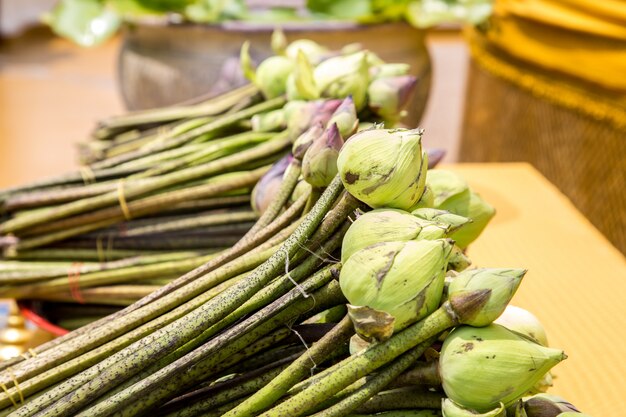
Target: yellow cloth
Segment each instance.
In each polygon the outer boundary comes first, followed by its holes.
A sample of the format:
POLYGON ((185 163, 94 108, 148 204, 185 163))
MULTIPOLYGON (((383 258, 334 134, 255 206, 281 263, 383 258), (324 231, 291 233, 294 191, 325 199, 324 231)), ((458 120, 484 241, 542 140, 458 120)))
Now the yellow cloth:
POLYGON ((579 111, 595 119, 608 122, 620 129, 626 129, 626 0, 496 0, 493 15, 484 27, 468 30, 471 51, 475 61, 489 72, 556 104, 579 111))
POLYGON ((600 85, 606 88, 626 93, 626 1, 618 0, 496 0, 493 19, 493 29, 486 32, 487 39, 496 46, 516 57, 536 64, 547 69, 560 71, 600 85))

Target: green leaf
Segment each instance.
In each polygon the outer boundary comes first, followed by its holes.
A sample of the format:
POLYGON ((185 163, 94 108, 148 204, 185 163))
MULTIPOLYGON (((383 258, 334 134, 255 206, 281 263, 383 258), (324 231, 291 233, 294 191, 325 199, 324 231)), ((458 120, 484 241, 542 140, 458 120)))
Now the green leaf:
POLYGON ((307 5, 308 9, 313 12, 328 15, 338 19, 358 19, 372 15, 371 0, 308 0, 307 5))
POLYGON ((239 20, 244 18, 247 13, 247 8, 243 0, 197 0, 185 8, 185 16, 191 21, 203 23, 209 23, 227 20, 239 20))
POLYGON ((100 44, 114 34, 118 29, 121 23, 121 17, 113 11, 107 8, 103 1, 95 0, 61 0, 55 7, 50 14, 44 17, 44 21, 50 25, 54 32, 61 36, 65 37, 82 46, 89 47, 100 44))
POLYGON ((182 12, 188 6, 197 0, 135 0, 139 5, 146 9, 163 12, 182 12))

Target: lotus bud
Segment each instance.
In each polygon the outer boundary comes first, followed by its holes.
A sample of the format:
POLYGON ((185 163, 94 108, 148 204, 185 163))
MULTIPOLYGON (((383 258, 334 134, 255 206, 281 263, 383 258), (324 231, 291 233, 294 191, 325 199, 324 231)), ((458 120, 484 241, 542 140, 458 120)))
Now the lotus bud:
POLYGON ((370 68, 370 75, 372 79, 385 78, 399 76, 408 75, 410 71, 410 65, 405 63, 385 63, 385 64, 374 66, 370 68))
POLYGON ((396 208, 406 210, 414 206, 419 200, 423 193, 426 179, 427 164, 427 155, 422 151, 421 144, 422 130, 390 129, 373 129, 359 132, 351 137, 342 148, 337 163, 343 184, 350 194, 373 208, 385 207, 396 208))
POLYGON ((252 63, 252 59, 250 55, 250 41, 245 41, 242 46, 240 52, 240 58, 239 58, 241 70, 243 74, 247 79, 253 83, 255 83, 256 79, 256 74, 252 63))
POLYGON ((350 338, 349 345, 349 349, 350 355, 354 355, 368 348, 371 344, 371 343, 361 338, 357 333, 350 338))
POLYGON ((343 100, 339 106, 335 111, 329 121, 328 126, 336 123, 342 138, 348 138, 355 133, 358 127, 359 121, 357 117, 356 110, 352 97, 349 96, 343 100))
POLYGON ((290 138, 294 140, 312 126, 319 124, 326 126, 332 115, 341 103, 341 100, 325 100, 321 101, 303 102, 296 102, 296 105, 289 106, 286 112, 288 130, 290 138))
POLYGON ((280 188, 284 174, 291 162, 293 158, 291 155, 287 155, 278 161, 263 175, 254 188, 251 195, 251 204, 254 211, 259 215, 263 213, 276 196, 280 188))
POLYGON ((296 185, 291 195, 289 200, 289 204, 293 204, 296 201, 303 195, 307 194, 307 195, 311 193, 312 188, 310 184, 303 180, 299 180, 296 185))
POLYGON ((441 239, 432 241, 384 242, 369 246, 351 255, 342 268, 339 281, 342 291, 349 303, 355 306, 365 306, 388 313, 395 318, 394 330, 399 330, 431 313, 439 306, 443 290, 445 270, 452 246, 448 240, 441 239))
POLYGON ((368 342, 380 342, 389 339, 393 334, 395 322, 395 317, 388 313, 365 306, 355 306, 348 304, 347 306, 349 316, 354 326, 356 333, 363 339, 368 342))
POLYGON ((463 193, 447 200, 445 204, 438 207, 469 218, 473 221, 450 236, 462 248, 466 248, 471 243, 478 238, 489 222, 495 216, 495 208, 488 203, 475 193, 471 191, 468 193, 463 193))
POLYGON ((302 160, 307 151, 313 143, 316 138, 320 137, 324 133, 324 129, 321 123, 316 123, 299 136, 294 142, 292 148, 292 152, 295 158, 302 160))
POLYGON ((522 334, 532 339, 536 342, 544 346, 549 346, 547 336, 545 329, 537 317, 527 310, 510 304, 499 317, 493 322, 503 326, 511 330, 522 334))
POLYGON ((466 181, 459 175, 451 171, 436 169, 428 172, 426 181, 426 185, 431 189, 434 194, 434 207, 438 208, 445 203, 447 199, 462 193, 468 191, 469 187, 466 181))
POLYGON ((351 95, 358 111, 366 105, 367 87, 369 84, 369 76, 368 51, 361 51, 354 54, 330 58, 320 63, 314 70, 314 76, 315 84, 322 97, 335 98, 344 98, 351 95))
POLYGON ((284 55, 288 44, 285 34, 281 28, 276 28, 273 32, 271 38, 271 47, 273 51, 276 55, 284 55))
POLYGON ((423 193, 419 200, 410 210, 411 211, 422 208, 432 208, 434 205, 434 195, 430 188, 427 186, 425 186, 423 193))
POLYGON ((510 300, 519 286, 526 271, 519 269, 507 269, 486 268, 480 269, 466 270, 458 274, 450 284, 448 288, 448 292, 451 296, 456 293, 488 288, 491 292, 487 302, 473 317, 465 319, 464 324, 478 327, 488 325, 501 315, 510 300))
MULTIPOLYGON (((561 415, 566 412, 572 412, 579 413, 579 410, 573 405, 561 397, 547 394, 538 394, 531 397, 523 399, 524 409, 528 417, 556 417, 561 415)), ((581 414, 575 414, 579 416, 581 414)))
POLYGON ((294 70, 294 62, 288 58, 283 56, 273 56, 266 59, 258 66, 254 83, 260 89, 264 96, 269 99, 280 96, 286 92, 286 79, 294 70))
POLYGON ((432 208, 419 208, 412 211, 411 214, 422 219, 428 220, 439 223, 445 224, 450 226, 450 232, 453 232, 464 226, 472 220, 465 217, 454 214, 444 210, 440 210, 432 208))
POLYGON ((472 263, 471 261, 463 252, 457 245, 454 245, 449 261, 448 266, 448 270, 453 270, 459 272, 463 271, 469 267, 472 263))
POLYGON ((465 180, 455 173, 444 170, 433 170, 428 172, 426 183, 431 189, 435 195, 434 203, 434 207, 445 210, 470 218, 473 222, 451 236, 461 248, 465 248, 480 235, 488 223, 495 214, 495 209, 481 198, 479 195, 470 190, 465 180))
POLYGON ((512 407, 511 412, 513 415, 513 417, 528 417, 524 408, 522 398, 515 403, 514 407, 512 407))
POLYGON ((286 48, 285 55, 295 61, 297 58, 299 50, 307 57, 308 61, 315 65, 319 63, 323 58, 329 54, 328 49, 311 40, 306 39, 302 39, 291 42, 286 48))
POLYGON ((371 83, 368 88, 368 100, 369 108, 384 119, 393 122, 400 120, 402 111, 408 103, 415 88, 417 80, 414 76, 405 75, 401 76, 385 78, 378 78, 371 83))
POLYGON ((544 347, 501 326, 492 324, 486 327, 478 328, 467 326, 458 327, 448 335, 443 344, 439 361, 440 374, 442 379, 442 385, 447 397, 464 407, 481 412, 486 412, 498 407, 502 403, 507 407, 512 405, 549 370, 566 357, 562 350, 544 347))
POLYGON ((302 161, 302 175, 305 181, 314 187, 323 188, 330 184, 337 174, 337 160, 339 152, 343 144, 343 141, 335 123, 324 131, 322 135, 316 138, 306 152, 302 161))
POLYGON ((297 55, 296 63, 293 75, 298 97, 308 100, 318 99, 320 95, 315 83, 313 75, 313 68, 306 56, 300 49, 297 55))
POLYGON ((285 111, 282 109, 278 109, 264 113, 256 114, 251 118, 252 130, 258 132, 269 132, 281 130, 285 129, 286 127, 287 120, 285 116, 285 111))
POLYGON ((427 152, 429 163, 429 169, 433 169, 434 168, 442 161, 446 154, 446 151, 443 149, 434 148, 436 149, 428 149, 427 152))
POLYGON ((443 417, 506 417, 506 410, 503 404, 501 402, 495 409, 482 413, 476 412, 475 410, 471 410, 461 406, 448 398, 447 398, 442 401, 442 409, 441 407, 443 417))
POLYGON ((341 259, 344 263, 356 252, 368 246, 382 242, 397 241, 402 242, 412 240, 428 239, 432 240, 445 237, 448 229, 445 225, 420 219, 404 211, 395 209, 376 209, 359 216, 351 225, 343 238, 341 259))

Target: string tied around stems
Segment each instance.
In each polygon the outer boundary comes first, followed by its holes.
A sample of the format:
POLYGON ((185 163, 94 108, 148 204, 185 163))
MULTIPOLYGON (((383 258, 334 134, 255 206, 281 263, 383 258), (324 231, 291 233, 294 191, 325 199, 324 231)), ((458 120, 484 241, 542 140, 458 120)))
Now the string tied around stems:
POLYGON ((93 184, 97 182, 96 176, 93 170, 88 166, 82 166, 79 168, 79 172, 85 185, 88 185, 93 184))
MULTIPOLYGON (((24 396, 22 391, 17 380, 11 368, 9 368, 8 371, 19 397, 20 404, 24 404, 24 396)), ((0 386, 10 400, 13 405, 16 409, 20 407, 17 402, 13 397, 13 395, 4 383, 0 383, 0 386)))
POLYGON ((20 356, 26 360, 30 359, 29 358, 28 354, 30 354, 32 358, 36 357, 38 356, 36 352, 36 351, 29 347, 27 351, 20 354, 20 356))
POLYGON ((68 271, 68 282, 71 296, 76 301, 81 304, 85 304, 85 300, 82 295, 80 287, 80 280, 81 268, 83 264, 80 262, 74 262, 68 271))
POLYGON ((126 220, 131 220, 132 216, 130 210, 128 206, 124 192, 124 181, 123 179, 118 181, 117 186, 117 193, 118 201, 124 216, 126 220))

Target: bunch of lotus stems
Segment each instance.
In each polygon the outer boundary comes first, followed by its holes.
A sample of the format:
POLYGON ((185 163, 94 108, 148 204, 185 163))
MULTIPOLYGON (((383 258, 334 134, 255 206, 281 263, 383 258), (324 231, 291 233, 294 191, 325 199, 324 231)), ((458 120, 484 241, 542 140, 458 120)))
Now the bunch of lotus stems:
MULTIPOLYGON (((186 416, 352 416, 357 415, 448 416, 554 416, 577 412, 571 404, 550 396, 525 397, 534 391, 545 389, 549 370, 566 357, 562 350, 542 346, 541 333, 510 318, 504 325, 492 324, 504 311, 526 271, 518 269, 467 269, 470 262, 461 249, 478 237, 494 210, 450 171, 427 170, 427 153, 421 150, 421 130, 371 128, 355 133, 354 116, 318 129, 310 128, 294 142, 293 157, 279 188, 269 207, 241 241, 211 260, 122 310, 45 344, 26 355, 1 364, 0 416, 124 416, 145 415, 186 416), (294 204, 284 209, 301 177, 320 192, 301 218, 293 215, 294 204), (548 408, 552 414, 536 414, 548 408)), ((311 192, 300 197, 303 201, 316 194, 311 192)))
MULTIPOLYGON (((271 199, 276 177, 282 174, 288 161, 283 161, 273 173, 268 173, 269 166, 285 155, 294 138, 308 128, 346 110, 346 105, 337 110, 345 96, 356 97, 358 110, 371 120, 399 121, 401 107, 407 102, 416 82, 404 64, 386 64, 370 52, 353 48, 345 52, 330 51, 305 39, 288 44, 278 31, 273 42, 277 55, 265 60, 255 71, 250 67, 246 46, 242 51, 244 68, 252 83, 214 98, 202 98, 180 106, 136 112, 102 121, 89 140, 81 146, 82 168, 76 172, 0 192, 0 246, 5 256, 0 262, 0 296, 23 299, 57 301, 65 304, 43 307, 62 322, 67 315, 75 328, 75 315, 95 317, 107 311, 100 306, 90 309, 87 305, 74 309, 68 304, 129 305, 185 272, 203 264, 241 239, 271 199), (313 63, 322 70, 316 84, 327 86, 317 92, 312 84, 313 63), (251 201, 253 186, 266 174, 270 177, 251 201), (298 81, 286 82, 286 70, 298 76, 298 81), (354 66, 361 72, 345 73, 354 66)), ((297 217, 306 203, 302 199, 294 209, 297 217)))

